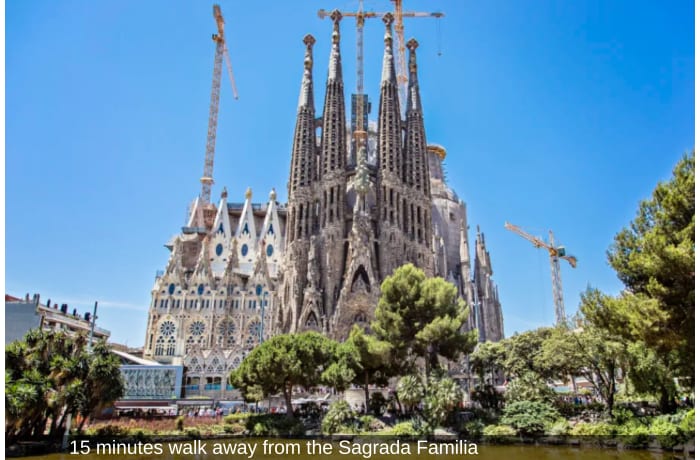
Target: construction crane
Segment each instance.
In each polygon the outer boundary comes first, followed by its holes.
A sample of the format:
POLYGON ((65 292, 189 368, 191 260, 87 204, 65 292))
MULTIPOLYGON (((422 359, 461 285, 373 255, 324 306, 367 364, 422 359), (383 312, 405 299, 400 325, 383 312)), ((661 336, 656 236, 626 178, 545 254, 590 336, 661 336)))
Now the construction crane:
POLYGON ((553 295, 555 310, 557 324, 565 324, 566 320, 566 316, 563 297, 563 292, 560 271, 559 259, 563 259, 569 262, 572 268, 576 268, 577 262, 576 256, 567 255, 564 246, 556 246, 553 233, 550 229, 549 234, 549 244, 536 237, 529 234, 519 227, 506 222, 505 228, 519 235, 532 243, 537 248, 541 248, 545 249, 549 252, 550 258, 552 282, 553 295))
POLYGON ((427 12, 403 12, 402 0, 391 0, 395 5, 395 9, 394 13, 395 21, 394 26, 396 34, 395 48, 398 59, 397 64, 397 79, 399 87, 399 98, 402 112, 406 106, 407 98, 407 89, 408 83, 406 59, 406 50, 404 32, 403 18, 412 17, 431 17, 440 18, 445 15, 440 12, 427 13, 427 12))
POLYGON ((200 180, 202 184, 201 194, 200 195, 203 205, 209 204, 211 196, 211 189, 213 182, 213 169, 219 108, 222 66, 222 62, 225 57, 227 69, 233 92, 234 98, 238 100, 238 93, 235 84, 230 58, 225 39, 224 32, 224 19, 219 5, 213 5, 213 15, 217 25, 218 33, 211 36, 216 45, 210 104, 206 149, 203 175, 200 180))
MULTIPOLYGON (((353 115, 355 119, 353 130, 356 141, 366 138, 366 125, 369 112, 369 105, 365 102, 367 98, 364 93, 363 84, 364 77, 363 66, 363 33, 365 20, 371 18, 382 18, 387 12, 369 12, 363 11, 363 1, 359 0, 358 12, 340 12, 341 16, 356 17, 356 92, 353 96, 354 108, 353 115)), ((403 12, 401 0, 392 0, 395 4, 395 29, 397 36, 395 43, 396 51, 398 58, 397 80, 399 84, 400 96, 402 111, 406 104, 408 79, 406 73, 406 67, 403 18, 410 18, 429 17, 440 18, 445 15, 440 12, 403 12)), ((322 19, 330 17, 333 13, 320 8, 317 15, 322 19)))

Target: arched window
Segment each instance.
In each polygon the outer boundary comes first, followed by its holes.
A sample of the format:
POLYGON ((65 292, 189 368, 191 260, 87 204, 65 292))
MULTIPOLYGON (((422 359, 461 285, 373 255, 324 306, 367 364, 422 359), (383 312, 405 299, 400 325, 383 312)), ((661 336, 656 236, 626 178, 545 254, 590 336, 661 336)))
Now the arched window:
POLYGON ((165 340, 163 336, 161 334, 156 341, 155 354, 157 356, 162 356, 164 353, 164 346, 165 340))
POLYGON ((173 336, 168 337, 166 354, 168 356, 174 356, 175 354, 175 337, 173 336))

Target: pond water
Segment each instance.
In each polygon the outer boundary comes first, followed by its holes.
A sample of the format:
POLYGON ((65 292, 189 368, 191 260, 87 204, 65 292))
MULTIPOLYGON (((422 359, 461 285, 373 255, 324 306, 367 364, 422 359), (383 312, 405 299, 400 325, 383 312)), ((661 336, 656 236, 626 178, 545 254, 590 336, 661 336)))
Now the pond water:
MULTIPOLYGON (((379 445, 384 444, 385 448, 398 442, 393 440, 372 440, 368 439, 349 441, 342 443, 316 440, 316 452, 308 454, 310 440, 259 439, 255 440, 227 439, 210 440, 192 441, 184 443, 142 442, 140 446, 131 445, 127 454, 126 445, 118 446, 113 442, 91 447, 88 453, 80 454, 80 444, 74 445, 76 454, 62 453, 23 458, 28 459, 61 460, 135 460, 143 459, 204 460, 210 459, 261 460, 285 459, 364 460, 425 460, 437 458, 448 460, 459 460, 471 458, 484 460, 670 460, 679 457, 669 453, 659 453, 642 450, 622 450, 588 447, 541 446, 510 446, 474 445, 462 440, 461 449, 455 446, 451 454, 435 455, 429 448, 440 448, 441 443, 429 443, 401 442, 393 448, 403 451, 396 455, 381 454, 379 445), (120 453, 114 452, 117 448, 121 449, 120 453)), ((88 451, 84 445, 83 453, 88 451)))

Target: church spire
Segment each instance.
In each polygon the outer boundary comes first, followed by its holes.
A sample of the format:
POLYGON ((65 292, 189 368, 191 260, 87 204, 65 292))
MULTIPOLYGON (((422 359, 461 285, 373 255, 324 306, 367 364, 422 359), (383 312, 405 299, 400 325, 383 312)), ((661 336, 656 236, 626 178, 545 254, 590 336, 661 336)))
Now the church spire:
POLYGON ((418 111, 422 111, 418 86, 416 51, 419 45, 417 40, 411 38, 406 44, 406 46, 409 50, 409 75, 408 90, 407 113, 413 110, 418 111))
POLYGON ((302 79, 299 101, 299 108, 314 108, 312 72, 313 64, 313 59, 312 50, 316 40, 312 35, 308 34, 304 37, 303 42, 306 46, 306 50, 304 62, 304 71, 302 79))
POLYGON ((340 49, 340 35, 339 24, 342 18, 340 11, 334 10, 331 15, 333 22, 332 43, 330 55, 322 122, 321 159, 321 173, 322 177, 339 170, 344 171, 346 160, 346 129, 343 82, 340 49))
POLYGON ((402 166, 400 162, 401 140, 401 125, 400 110, 393 52, 392 24, 394 19, 392 13, 387 13, 383 18, 386 28, 384 40, 385 45, 381 86, 380 93, 378 121, 378 136, 379 164, 384 174, 394 175, 400 178, 402 174, 402 166))
POLYGON ((393 52, 393 40, 391 28, 394 18, 393 14, 387 12, 382 19, 386 26, 384 39, 385 49, 383 60, 382 75, 381 81, 383 85, 385 81, 396 85, 396 76, 393 52))
POLYGON ((311 35, 306 35, 302 41, 306 46, 304 65, 304 71, 302 79, 294 137, 288 194, 291 202, 295 198, 298 189, 310 185, 316 179, 315 174, 315 110, 314 106, 312 72, 313 62, 312 49, 316 39, 311 35))
POLYGON ((408 96, 406 111, 406 154, 404 160, 406 164, 404 181, 428 198, 430 195, 426 137, 417 74, 416 50, 419 43, 413 38, 406 44, 409 51, 409 73, 408 96))

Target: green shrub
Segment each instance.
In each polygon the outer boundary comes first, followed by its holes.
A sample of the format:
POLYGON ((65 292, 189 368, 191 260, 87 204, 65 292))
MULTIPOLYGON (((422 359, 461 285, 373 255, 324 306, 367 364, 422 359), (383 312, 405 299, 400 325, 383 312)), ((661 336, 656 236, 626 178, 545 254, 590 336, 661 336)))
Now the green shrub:
POLYGON ((369 415, 362 415, 359 419, 361 430, 367 432, 375 432, 383 430, 386 426, 382 421, 373 416, 369 415))
POLYGON ((676 445, 684 442, 686 437, 678 424, 672 422, 668 416, 660 416, 655 418, 654 418, 649 429, 650 433, 654 436, 663 448, 671 448, 676 445))
POLYGON ((183 431, 184 427, 185 418, 181 415, 182 416, 177 417, 176 422, 176 429, 179 431, 183 431))
POLYGON ((615 426, 609 423, 602 422, 592 423, 580 422, 573 427, 571 431, 571 435, 576 436, 606 437, 613 437, 616 431, 615 426))
POLYGON ((619 425, 623 425, 633 419, 634 419, 634 413, 629 409, 622 407, 615 407, 612 412, 614 422, 619 425))
POLYGON ((648 445, 650 437, 649 438, 650 430, 646 425, 642 424, 635 420, 630 420, 618 429, 618 436, 621 436, 622 441, 625 446, 635 448, 642 448, 648 445))
POLYGON ((322 421, 321 428, 324 434, 332 434, 340 432, 341 427, 351 424, 355 416, 355 415, 350 406, 345 400, 340 400, 331 404, 327 413, 322 421))
POLYGON ((225 433, 236 434, 241 434, 245 432, 246 431, 245 426, 239 423, 232 423, 230 424, 226 424, 223 426, 223 430, 225 433))
POLYGON ((267 430, 264 424, 260 422, 254 424, 253 428, 252 433, 255 436, 264 436, 268 434, 267 430))
POLYGON ((480 438, 484 430, 484 424, 479 420, 470 420, 464 424, 464 430, 468 436, 472 438, 472 439, 476 439, 480 438))
POLYGON ((695 411, 696 410, 692 409, 685 413, 684 413, 683 417, 680 422, 679 425, 680 430, 690 438, 694 437, 695 429, 695 411))
POLYGON ((292 436, 300 436, 304 434, 305 430, 302 422, 294 418, 289 417, 285 414, 262 414, 258 415, 250 415, 246 420, 246 427, 249 432, 256 436, 277 436, 281 437, 292 436))
POLYGON ((410 421, 406 421, 396 424, 393 428, 391 434, 395 436, 402 437, 407 437, 418 436, 419 434, 414 427, 414 424, 410 421))
POLYGON ((228 415, 224 417, 224 422, 228 424, 231 424, 247 420, 250 415, 249 413, 234 413, 228 415))
POLYGON ((104 425, 96 428, 94 432, 95 436, 100 437, 116 437, 127 436, 129 433, 129 428, 123 427, 116 425, 104 425))
POLYGON ((133 438, 138 441, 144 442, 151 436, 155 433, 151 430, 140 428, 136 428, 129 430, 129 435, 133 438))
POLYGON ((546 430, 546 434, 552 436, 566 436, 571 432, 571 427, 566 419, 560 418, 549 425, 546 430))
POLYGON ((541 401, 515 401, 507 404, 505 408, 501 419, 501 423, 512 426, 520 435, 536 435, 544 433, 546 427, 555 422, 559 417, 559 415, 552 405, 541 401))
POLYGON ((487 425, 483 430, 483 437, 491 441, 498 442, 505 442, 517 435, 515 429, 510 426, 504 425, 487 425))
POLYGON ((193 439, 197 439, 201 438, 201 434, 199 429, 198 428, 190 427, 185 430, 185 434, 189 437, 193 439))

